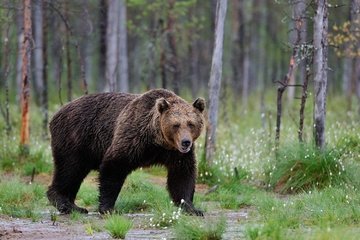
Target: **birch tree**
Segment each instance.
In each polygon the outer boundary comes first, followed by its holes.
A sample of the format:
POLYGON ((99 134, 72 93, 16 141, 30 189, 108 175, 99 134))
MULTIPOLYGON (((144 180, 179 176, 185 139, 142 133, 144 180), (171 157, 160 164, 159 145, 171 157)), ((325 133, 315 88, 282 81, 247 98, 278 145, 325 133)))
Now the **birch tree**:
POLYGON ((24 153, 28 152, 29 140, 30 133, 29 132, 29 107, 30 87, 29 82, 30 84, 30 75, 31 77, 30 68, 32 32, 31 9, 31 0, 24 0, 23 3, 24 28, 24 36, 22 44, 22 69, 21 80, 22 84, 21 99, 21 119, 20 142, 20 146, 24 153))
POLYGON ((43 116, 43 136, 47 137, 48 110, 47 95, 47 75, 46 67, 47 63, 46 54, 47 49, 45 44, 47 34, 45 29, 44 18, 45 15, 44 6, 46 2, 39 0, 34 0, 34 17, 33 15, 34 23, 33 21, 34 28, 34 43, 35 41, 34 57, 35 81, 37 92, 36 90, 37 96, 43 116))
POLYGON ((128 65, 127 44, 127 30, 126 26, 127 16, 126 5, 125 0, 119 0, 119 18, 118 25, 119 23, 118 36, 118 53, 119 65, 118 69, 119 83, 119 90, 122 92, 127 92, 129 91, 128 70, 128 65))
POLYGON ((34 83, 34 87, 36 95, 35 97, 38 104, 41 105, 41 94, 43 90, 43 65, 44 67, 43 60, 43 26, 42 1, 38 0, 35 0, 33 5, 34 11, 33 21, 35 49, 34 47, 34 71, 35 69, 34 77, 35 75, 34 83))
POLYGON ((216 130, 218 114, 218 109, 220 92, 222 73, 222 65, 223 45, 224 25, 227 7, 227 0, 218 0, 216 8, 215 27, 215 38, 211 69, 209 84, 209 98, 208 121, 208 125, 206 131, 206 140, 205 144, 206 150, 206 160, 210 165, 213 161, 215 149, 216 135, 216 130))
POLYGON ((116 70, 117 60, 117 56, 118 50, 117 52, 118 24, 118 18, 119 0, 110 0, 108 3, 107 27, 106 38, 107 38, 106 61, 106 74, 105 72, 107 82, 108 90, 112 92, 116 90, 117 74, 116 70))
POLYGON ((314 35, 313 39, 314 43, 314 98, 314 131, 315 143, 318 148, 323 149, 325 146, 325 127, 326 105, 327 74, 327 59, 328 41, 327 37, 328 31, 328 15, 327 0, 316 0, 316 13, 314 19, 314 35))

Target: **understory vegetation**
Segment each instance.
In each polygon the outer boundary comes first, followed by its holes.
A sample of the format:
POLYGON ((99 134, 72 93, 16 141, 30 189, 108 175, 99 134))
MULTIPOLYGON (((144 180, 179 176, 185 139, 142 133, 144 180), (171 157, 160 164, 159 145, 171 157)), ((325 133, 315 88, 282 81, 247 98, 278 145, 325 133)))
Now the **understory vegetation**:
MULTIPOLYGON (((216 157, 213 165, 209 167, 203 160, 203 137, 197 142, 198 169, 199 173, 198 182, 208 184, 205 191, 195 193, 195 205, 205 211, 205 213, 248 210, 248 216, 237 220, 243 226, 245 239, 355 239, 360 233, 360 146, 359 116, 353 111, 344 111, 344 101, 335 97, 329 100, 326 131, 327 145, 324 151, 317 150, 312 144, 311 108, 307 109, 307 116, 305 120, 304 143, 299 143, 297 139, 297 112, 293 106, 287 106, 284 115, 279 148, 275 149, 273 140, 274 116, 273 110, 275 106, 269 105, 263 116, 257 105, 251 106, 251 111, 230 114, 225 108, 221 113, 218 132, 216 157)), ((83 223, 87 234, 92 235, 94 231, 108 231, 110 235, 116 238, 123 238, 130 229, 137 228, 154 229, 152 228, 171 229, 178 239, 221 239, 227 227, 226 216, 201 218, 188 216, 172 203, 167 193, 165 179, 166 171, 159 167, 147 170, 142 169, 135 172, 128 178, 115 206, 116 214, 104 217, 103 224, 96 224, 89 222, 80 214, 70 214, 70 220, 83 223), (135 225, 131 220, 131 213, 147 213, 144 221, 135 225)), ((50 212, 52 220, 56 222, 56 215, 45 196, 46 189, 51 180, 52 158, 48 140, 42 138, 40 132, 40 118, 33 114, 32 140, 29 155, 25 156, 20 154, 17 138, 8 138, 3 131, 0 140, 1 147, 0 152, 0 215, 31 219, 37 221, 44 217, 44 212, 50 212)), ((96 211, 98 203, 97 173, 92 173, 82 185, 76 201, 79 205, 87 208, 91 211, 96 211)), ((12 128, 13 136, 17 136, 17 128, 12 128)), ((4 123, 0 121, 0 129, 5 129, 4 123)), ((12 108, 12 114, 17 108, 12 108)))

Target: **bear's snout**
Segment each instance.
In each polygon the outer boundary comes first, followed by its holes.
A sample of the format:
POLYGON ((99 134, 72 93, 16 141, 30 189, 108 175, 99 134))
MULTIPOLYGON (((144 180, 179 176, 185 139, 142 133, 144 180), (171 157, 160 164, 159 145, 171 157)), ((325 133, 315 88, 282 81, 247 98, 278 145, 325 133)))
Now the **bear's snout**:
POLYGON ((185 153, 189 152, 191 148, 192 144, 192 141, 190 139, 186 138, 185 138, 181 140, 181 146, 179 150, 181 151, 179 152, 185 153))

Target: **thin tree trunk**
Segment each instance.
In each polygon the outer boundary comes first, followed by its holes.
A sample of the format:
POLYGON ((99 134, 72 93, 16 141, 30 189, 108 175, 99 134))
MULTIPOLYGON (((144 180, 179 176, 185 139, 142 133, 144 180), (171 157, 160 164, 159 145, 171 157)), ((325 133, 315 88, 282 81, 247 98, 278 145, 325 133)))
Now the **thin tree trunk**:
POLYGON ((311 63, 310 61, 310 57, 306 57, 305 62, 306 60, 305 67, 306 71, 306 75, 304 80, 303 83, 301 100, 300 111, 300 118, 299 123, 298 138, 300 143, 302 143, 304 141, 303 134, 304 123, 305 115, 305 108, 307 97, 308 89, 308 85, 310 78, 311 74, 310 67, 311 63))
MULTIPOLYGON (((5 28, 5 34, 4 39, 5 37, 4 46, 4 64, 4 80, 5 100, 5 109, 4 113, 6 128, 5 126, 6 135, 9 139, 11 131, 10 117, 9 104, 9 80, 8 78, 10 69, 9 58, 10 54, 9 39, 10 24, 8 22, 5 28)), ((10 10, 8 10, 6 15, 7 19, 10 15, 10 10)), ((3 110, 2 107, 1 110, 3 110)))
POLYGON ((162 19, 160 19, 159 22, 159 26, 161 34, 160 54, 160 61, 159 65, 161 74, 161 78, 162 88, 164 88, 166 89, 168 84, 167 84, 166 65, 166 54, 164 44, 166 42, 165 37, 165 32, 164 23, 162 19))
MULTIPOLYGON (((290 44, 291 44, 293 48, 299 48, 301 44, 306 40, 302 38, 305 36, 301 33, 305 32, 305 21, 304 23, 305 17, 306 4, 305 0, 291 0, 292 8, 292 20, 291 24, 292 26, 290 32, 289 39, 290 37, 290 44), (298 40, 296 39, 301 38, 298 40)), ((294 100, 295 96, 295 88, 289 88, 287 93, 288 102, 290 103, 294 100)), ((293 73, 290 77, 289 85, 295 85, 296 83, 296 72, 297 68, 296 66, 293 73)))
POLYGON ((43 65, 44 67, 43 60, 43 49, 42 51, 43 45, 43 34, 42 32, 43 28, 42 1, 40 0, 35 0, 33 5, 34 7, 34 17, 33 15, 34 24, 33 22, 34 28, 34 40, 35 44, 34 53, 34 65, 35 75, 34 73, 35 78, 33 82, 36 103, 40 106, 42 101, 41 96, 44 87, 43 84, 43 65))
MULTIPOLYGON (((188 68, 190 84, 191 88, 191 93, 194 99, 195 98, 196 98, 198 92, 199 80, 198 67, 199 69, 199 52, 197 48, 196 47, 197 41, 194 36, 196 30, 192 27, 190 27, 188 34, 188 39, 189 43, 188 48, 189 68, 188 68)), ((189 13, 189 17, 190 21, 192 21, 194 17, 194 7, 191 7, 189 13)))
POLYGON ((298 47, 301 41, 301 29, 303 22, 301 16, 296 19, 295 29, 297 34, 295 39, 289 64, 288 71, 284 78, 279 84, 280 84, 278 88, 277 95, 277 113, 276 124, 275 145, 276 149, 278 149, 280 141, 281 120, 282 114, 282 97, 284 92, 290 85, 290 87, 294 87, 297 85, 293 84, 290 84, 291 77, 294 75, 294 71, 296 67, 296 59, 295 59, 298 52, 298 47))
POLYGON ((175 4, 175 0, 169 0, 169 5, 167 21, 167 37, 169 49, 170 57, 170 59, 168 59, 167 64, 168 69, 172 74, 172 85, 173 89, 176 94, 179 94, 179 64, 178 60, 176 47, 175 30, 175 15, 174 11, 175 4))
POLYGON ((318 148, 323 149, 325 146, 325 127, 326 105, 327 76, 327 54, 328 42, 327 38, 328 22, 328 17, 327 0, 316 0, 316 13, 314 19, 314 86, 314 131, 315 143, 318 148))
POLYGON ((239 2, 242 0, 233 0, 232 2, 231 0, 233 12, 232 13, 232 52, 231 56, 232 76, 232 85, 234 96, 237 96, 239 92, 240 86, 241 66, 242 61, 241 46, 241 39, 243 38, 243 34, 241 31, 243 24, 241 3, 239 2))
POLYGON ((106 35, 107 37, 106 72, 106 76, 108 87, 110 92, 115 92, 117 89, 116 82, 117 84, 117 73, 116 69, 118 57, 117 56, 118 51, 117 50, 118 21, 118 17, 119 1, 117 0, 109 0, 108 5, 107 31, 106 35))
MULTIPOLYGON (((350 98, 349 110, 351 110, 351 103, 352 95, 355 94, 358 99, 359 104, 360 102, 360 58, 359 51, 358 51, 354 58, 352 60, 352 69, 351 84, 350 82, 351 88, 350 95, 349 100, 350 98)), ((351 3, 350 13, 351 27, 351 32, 353 32, 353 34, 358 33, 360 26, 360 0, 352 0, 351 3)), ((356 48, 354 48, 358 50, 360 49, 360 42, 358 42, 356 48)), ((359 115, 360 113, 360 103, 359 105, 359 115)))
POLYGON ((21 119, 20 142, 20 146, 22 150, 25 155, 28 151, 29 147, 29 139, 30 135, 29 128, 29 109, 30 87, 30 68, 32 32, 31 11, 31 0, 24 0, 23 4, 24 18, 24 36, 22 48, 22 83, 21 106, 21 119))
POLYGON ((16 76, 17 96, 17 100, 21 101, 21 97, 22 93, 21 94, 22 84, 22 48, 24 36, 23 30, 24 18, 22 9, 18 9, 17 12, 17 18, 16 16, 17 25, 16 23, 17 29, 17 57, 16 72, 16 76))
POLYGON ((118 73, 119 77, 119 90, 122 92, 129 92, 128 66, 127 40, 127 26, 126 28, 127 20, 127 13, 125 0, 119 0, 119 20, 118 25, 119 23, 118 36, 119 37, 118 44, 118 49, 119 55, 118 53, 119 63, 118 73))
POLYGON ((48 68, 47 47, 47 40, 48 32, 47 28, 48 24, 47 11, 46 12, 47 7, 47 3, 48 2, 44 1, 42 2, 43 26, 42 24, 43 29, 42 33, 43 33, 43 64, 43 86, 42 99, 42 104, 41 102, 43 118, 42 124, 43 130, 43 136, 46 140, 48 137, 48 73, 47 68, 48 68))
MULTIPOLYGON (((70 36, 69 29, 66 29, 65 38, 65 48, 66 60, 67 72, 66 76, 67 96, 67 100, 69 103, 72 99, 72 77, 73 79, 72 72, 72 61, 70 47, 70 36)), ((67 19, 69 18, 68 13, 68 4, 69 3, 65 2, 65 18, 67 19)))
MULTIPOLYGON (((248 100, 250 85, 250 72, 251 68, 250 65, 250 51, 252 46, 251 39, 251 28, 247 26, 244 26, 244 39, 243 52, 242 73, 242 107, 244 111, 246 111, 248 106, 248 100)), ((243 12, 244 16, 244 22, 250 22, 252 21, 251 16, 245 12, 247 11, 243 12)), ((247 1, 243 1, 243 7, 247 8, 247 1)), ((249 2, 250 6, 252 6, 253 2, 249 2)))
POLYGON ((218 0, 216 9, 215 30, 215 37, 213 54, 210 77, 209 84, 209 99, 208 122, 208 126, 206 130, 206 140, 205 144, 206 150, 206 160, 210 166, 213 161, 215 150, 216 136, 216 132, 218 113, 218 109, 220 92, 222 73, 222 63, 223 47, 224 25, 226 15, 227 5, 227 0, 218 0))
POLYGON ((106 36, 107 26, 107 1, 105 0, 100 0, 99 3, 99 73, 97 85, 97 90, 100 91, 104 90, 105 86, 107 85, 106 82, 106 64, 107 42, 106 36))

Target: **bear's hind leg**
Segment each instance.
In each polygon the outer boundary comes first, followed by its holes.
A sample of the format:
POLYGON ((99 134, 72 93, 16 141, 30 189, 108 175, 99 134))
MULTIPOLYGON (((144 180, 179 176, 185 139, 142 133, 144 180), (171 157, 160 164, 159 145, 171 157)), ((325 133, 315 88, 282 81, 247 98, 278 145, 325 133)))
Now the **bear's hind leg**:
POLYGON ((73 164, 80 162, 77 160, 73 161, 71 167, 65 166, 66 161, 62 161, 58 157, 56 162, 55 160, 55 169, 53 178, 52 183, 47 192, 47 196, 49 200, 60 212, 64 214, 68 214, 72 211, 77 211, 81 213, 87 213, 88 211, 84 208, 79 207, 74 203, 76 195, 84 178, 85 178, 90 171, 90 169, 80 164, 73 164))

